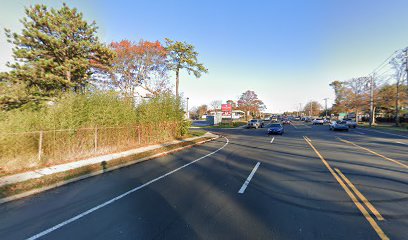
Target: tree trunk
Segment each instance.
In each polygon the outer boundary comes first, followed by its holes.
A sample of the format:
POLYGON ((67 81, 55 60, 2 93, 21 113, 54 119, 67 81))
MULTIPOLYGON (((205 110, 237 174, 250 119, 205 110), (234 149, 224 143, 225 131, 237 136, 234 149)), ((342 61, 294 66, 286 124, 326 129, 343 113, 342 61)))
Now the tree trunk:
POLYGON ((176 72, 176 98, 179 98, 179 70, 177 67, 176 72))
POLYGON ((400 122, 399 109, 399 82, 397 82, 396 91, 396 98, 395 107, 396 113, 395 122, 396 126, 400 126, 400 122))
POLYGON ((359 114, 358 109, 355 109, 355 118, 357 125, 359 121, 358 120, 358 112, 359 114))

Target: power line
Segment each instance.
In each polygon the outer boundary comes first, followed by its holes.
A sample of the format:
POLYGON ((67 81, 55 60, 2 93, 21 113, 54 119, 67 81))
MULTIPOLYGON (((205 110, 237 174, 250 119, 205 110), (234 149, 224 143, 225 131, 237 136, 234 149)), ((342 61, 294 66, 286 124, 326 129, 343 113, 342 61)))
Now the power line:
POLYGON ((386 62, 387 64, 385 65, 388 65, 389 60, 396 54, 401 50, 399 49, 395 51, 387 58, 377 67, 368 75, 373 75, 378 69, 379 71, 380 66, 382 69, 382 64, 383 66, 386 62))

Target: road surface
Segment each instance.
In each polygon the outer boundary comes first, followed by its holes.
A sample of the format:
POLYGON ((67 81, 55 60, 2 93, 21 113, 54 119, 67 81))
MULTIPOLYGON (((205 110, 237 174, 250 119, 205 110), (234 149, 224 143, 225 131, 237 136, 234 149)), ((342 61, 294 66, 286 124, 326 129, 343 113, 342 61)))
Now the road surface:
POLYGON ((330 132, 327 126, 313 126, 295 122, 293 126, 285 126, 285 134, 281 136, 268 136, 265 129, 222 129, 212 131, 224 135, 217 140, 170 155, 124 168, 48 191, 31 197, 0 205, 0 239, 130 239, 408 239, 408 135, 391 135, 366 129, 352 129, 348 132, 330 132))

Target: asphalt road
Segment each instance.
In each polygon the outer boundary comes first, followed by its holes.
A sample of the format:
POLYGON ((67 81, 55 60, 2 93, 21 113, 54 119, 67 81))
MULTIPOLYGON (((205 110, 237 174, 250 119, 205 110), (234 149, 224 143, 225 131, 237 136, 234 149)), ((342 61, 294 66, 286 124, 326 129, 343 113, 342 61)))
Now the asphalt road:
POLYGON ((408 239, 408 135, 395 135, 364 129, 352 129, 348 132, 330 132, 327 126, 312 126, 295 121, 294 126, 285 126, 285 134, 281 136, 268 136, 265 129, 224 129, 212 130, 225 136, 214 141, 163 157, 131 166, 48 191, 31 197, 0 205, 0 239, 200 239, 408 239))

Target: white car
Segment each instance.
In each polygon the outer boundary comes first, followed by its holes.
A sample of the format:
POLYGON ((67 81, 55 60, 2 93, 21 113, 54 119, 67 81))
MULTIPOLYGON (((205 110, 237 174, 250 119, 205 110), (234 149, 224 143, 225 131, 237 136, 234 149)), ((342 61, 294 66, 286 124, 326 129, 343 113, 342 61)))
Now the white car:
POLYGON ((315 119, 312 121, 313 125, 323 125, 324 124, 324 120, 322 119, 315 119))

